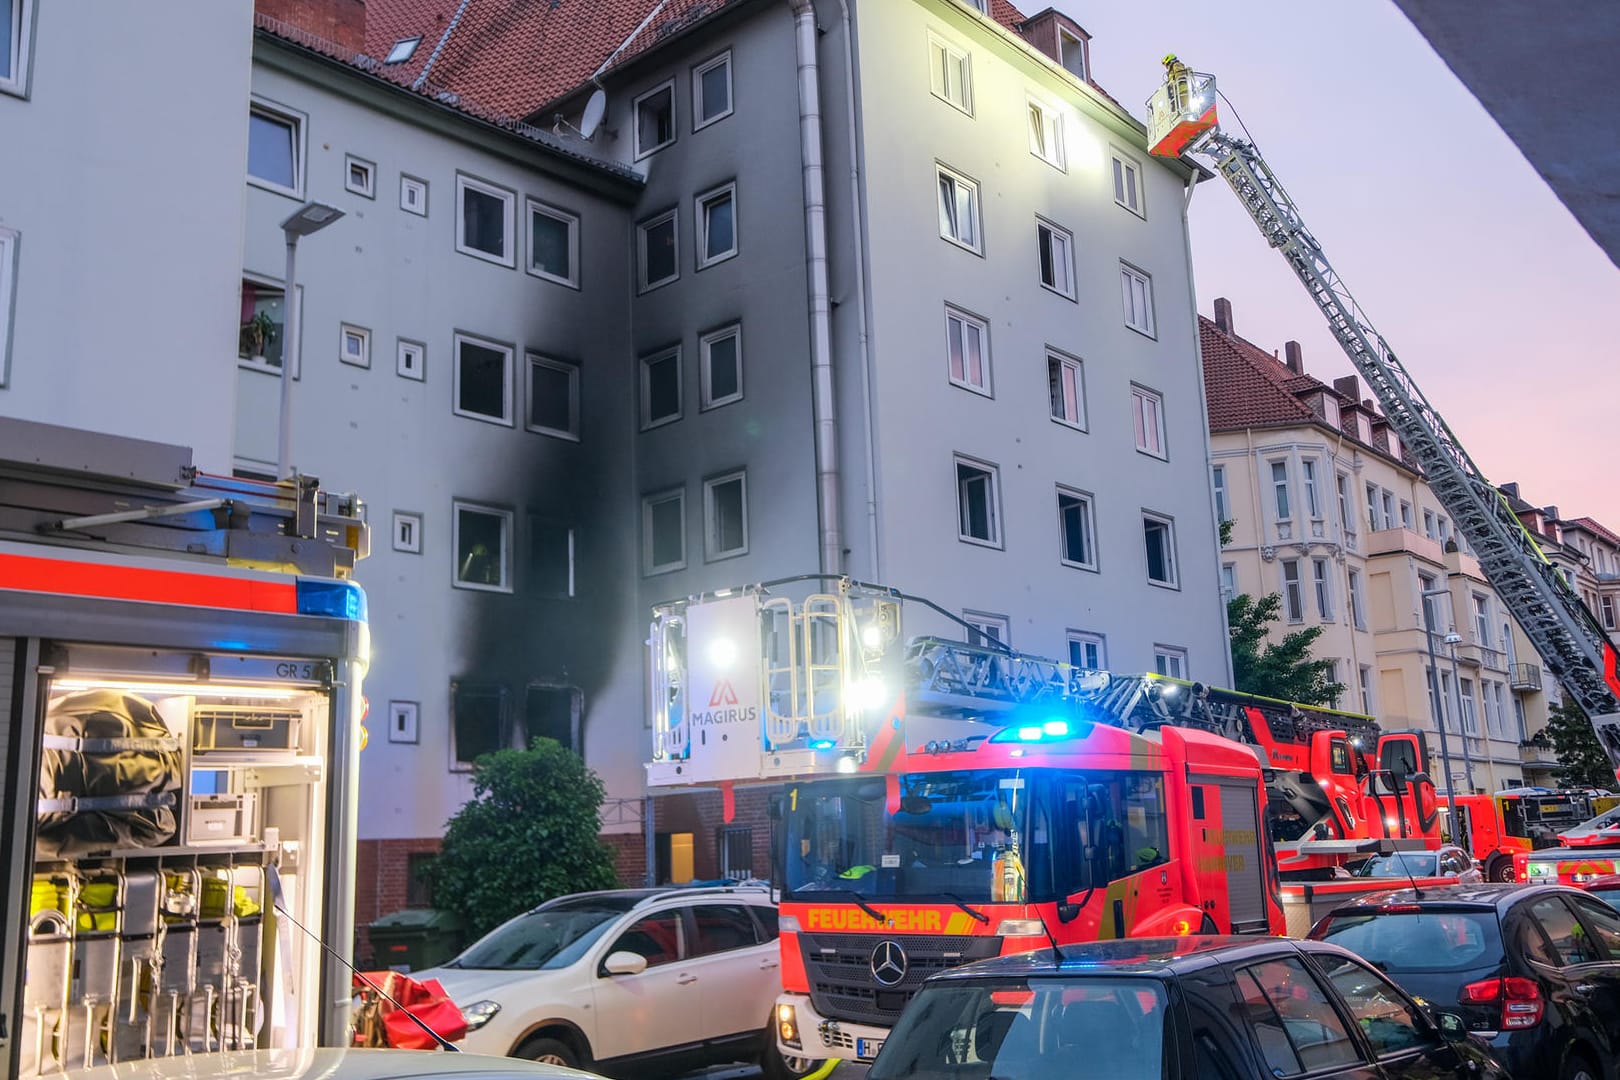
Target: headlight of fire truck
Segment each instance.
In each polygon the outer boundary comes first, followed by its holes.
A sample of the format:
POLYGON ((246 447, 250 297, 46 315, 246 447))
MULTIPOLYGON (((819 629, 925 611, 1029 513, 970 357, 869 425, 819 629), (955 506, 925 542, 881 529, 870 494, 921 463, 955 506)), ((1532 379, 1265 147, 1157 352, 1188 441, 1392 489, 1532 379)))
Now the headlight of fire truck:
POLYGON ((462 1008, 462 1013, 468 1032, 477 1030, 484 1026, 501 1011, 501 1006, 496 1002, 489 1000, 481 1000, 462 1008))
POLYGON ((780 1004, 777 1009, 778 1034, 782 1043, 796 1049, 802 1048, 796 1021, 796 1010, 794 1006, 785 1004, 780 1004))
POLYGON ((795 933, 800 932, 801 928, 799 921, 795 915, 779 915, 778 924, 779 933, 795 933))

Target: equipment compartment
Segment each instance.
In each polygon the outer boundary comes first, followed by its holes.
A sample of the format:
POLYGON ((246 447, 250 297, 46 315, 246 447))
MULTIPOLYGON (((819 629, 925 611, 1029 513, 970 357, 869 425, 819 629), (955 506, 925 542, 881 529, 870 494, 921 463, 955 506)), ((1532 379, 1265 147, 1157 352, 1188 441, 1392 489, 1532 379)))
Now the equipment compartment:
POLYGON ((194 752, 233 751, 276 753, 295 753, 299 745, 299 732, 303 717, 302 710, 292 704, 250 705, 199 702, 193 709, 193 748, 194 752))

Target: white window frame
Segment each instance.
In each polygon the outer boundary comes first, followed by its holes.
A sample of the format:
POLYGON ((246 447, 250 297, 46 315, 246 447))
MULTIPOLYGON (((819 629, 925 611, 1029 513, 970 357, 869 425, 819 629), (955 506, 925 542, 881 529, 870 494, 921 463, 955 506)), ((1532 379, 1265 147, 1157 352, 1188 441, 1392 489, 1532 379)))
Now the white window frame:
POLYGON ((1179 589, 1179 562, 1175 534, 1174 519, 1167 515, 1144 509, 1142 513, 1142 521, 1144 528, 1144 563, 1149 584, 1161 588, 1179 589), (1145 547, 1147 530, 1150 525, 1163 526, 1166 543, 1166 567, 1168 571, 1168 577, 1164 579, 1156 579, 1151 576, 1151 564, 1146 555, 1145 547))
POLYGON ((308 115, 304 113, 254 93, 250 98, 250 114, 257 112, 271 119, 290 124, 293 128, 294 186, 289 187, 246 173, 248 185, 296 199, 304 199, 306 184, 308 115))
POLYGON ((526 352, 527 383, 525 398, 525 431, 575 442, 580 442, 580 392, 581 370, 579 364, 532 352, 526 352), (568 376, 568 430, 561 430, 538 424, 533 416, 534 374, 536 367, 562 373, 568 376))
POLYGON ((419 512, 396 511, 392 514, 391 529, 391 545, 393 550, 410 554, 421 554, 423 545, 422 531, 424 515, 419 512))
POLYGON ((738 322, 700 335, 699 340, 700 366, 700 412, 716 408, 742 400, 744 396, 742 323, 738 322), (712 382, 712 345, 727 338, 734 338, 737 372, 737 388, 733 393, 720 397, 714 396, 712 382))
POLYGON ((678 280, 680 275, 678 210, 673 207, 637 224, 637 266, 638 292, 644 294, 678 280), (648 279, 648 243, 649 231, 667 222, 672 225, 673 255, 671 262, 672 270, 669 276, 654 280, 648 279))
POLYGON ((1283 589, 1283 616, 1288 623, 1303 623, 1305 607, 1303 588, 1303 574, 1300 559, 1281 559, 1279 565, 1283 589))
POLYGON ((681 347, 677 345, 642 355, 638 361, 640 398, 640 430, 647 431, 681 420, 684 415, 684 387, 683 383, 684 367, 681 347), (651 385, 650 370, 653 363, 672 358, 675 364, 677 395, 677 406, 675 412, 671 415, 655 419, 651 417, 651 385))
POLYGON ((947 303, 945 311, 947 376, 951 384, 987 397, 993 397, 993 389, 989 327, 988 321, 947 303), (979 338, 982 378, 982 385, 973 383, 969 373, 967 335, 968 329, 977 329, 979 338), (959 379, 951 370, 951 325, 954 320, 961 324, 963 347, 963 373, 959 379))
POLYGON ((735 107, 733 71, 731 63, 731 49, 727 50, 697 65, 692 68, 692 100, 693 132, 700 130, 732 115, 735 107), (704 100, 703 89, 703 76, 720 65, 726 69, 726 108, 707 120, 702 117, 704 100))
POLYGON ((1394 527, 1397 521, 1395 508, 1394 493, 1387 489, 1381 489, 1382 520, 1386 530, 1394 527))
POLYGON ((749 550, 748 505, 746 470, 741 469, 706 479, 703 484, 705 531, 705 562, 715 562, 747 555, 749 550), (717 486, 733 482, 741 483, 742 544, 739 548, 720 550, 717 546, 718 523, 716 516, 717 508, 714 496, 717 486))
POLYGON ((1095 507, 1095 499, 1092 494, 1066 485, 1058 485, 1056 489, 1059 527, 1059 562, 1065 566, 1095 572, 1099 569, 1095 507), (1086 559, 1078 561, 1068 558, 1068 531, 1064 509, 1064 499, 1076 500, 1082 508, 1083 529, 1082 546, 1086 559))
POLYGON ((400 208, 405 212, 424 217, 428 216, 428 204, 429 186, 428 181, 417 177, 402 173, 400 179, 400 208), (417 196, 416 205, 412 204, 409 193, 414 191, 417 196))
POLYGON ((694 200, 694 208, 696 269, 700 271, 736 257, 740 251, 740 207, 735 180, 698 194, 694 200), (729 201, 732 217, 732 244, 728 250, 712 255, 708 254, 708 210, 711 205, 723 201, 729 201))
POLYGON ((552 599, 569 599, 577 596, 578 531, 564 519, 531 513, 526 516, 526 545, 524 563, 527 579, 526 588, 534 595, 552 599), (535 540, 548 533, 566 539, 566 582, 561 589, 545 589, 535 550, 535 540))
POLYGON ((1010 649, 1010 618, 1004 615, 970 610, 963 610, 963 619, 971 628, 968 633, 968 644, 983 647, 989 647, 973 640, 974 633, 985 639, 994 641, 1010 649))
POLYGON ((1058 30, 1058 63, 1083 83, 1089 81, 1089 59, 1087 43, 1081 38, 1060 26, 1058 30), (1071 42, 1079 57, 1079 71, 1075 71, 1067 62, 1067 56, 1071 42))
POLYGON ((1122 310, 1126 327, 1151 339, 1156 338, 1151 276, 1121 260, 1122 310), (1132 288, 1137 285, 1141 287, 1144 300, 1144 320, 1140 323, 1131 321, 1136 306, 1132 288))
POLYGON ((525 268, 527 273, 544 280, 576 289, 580 289, 579 274, 580 244, 580 219, 579 215, 528 197, 525 202, 525 268), (567 225, 568 245, 568 270, 566 276, 560 276, 535 266, 533 223, 536 216, 543 216, 567 225))
POLYGON ((1065 372, 1072 372, 1076 415, 1071 419, 1067 414, 1067 402, 1063 400, 1064 415, 1051 414, 1052 421, 1085 433, 1088 429, 1084 376, 1084 364, 1082 360, 1049 346, 1046 350, 1048 369, 1049 412, 1050 412, 1054 369, 1057 376, 1059 396, 1063 393, 1062 380, 1065 372))
POLYGON ((399 338, 396 347, 396 373, 401 377, 421 382, 425 380, 425 343, 409 339, 399 338))
POLYGON ((1373 677, 1373 669, 1371 665, 1362 664, 1358 666, 1358 679, 1362 712, 1367 715, 1376 715, 1375 684, 1373 677))
POLYGON ((687 536, 685 506, 685 490, 683 486, 646 494, 642 499, 642 558, 643 576, 651 576, 683 570, 687 565, 687 536), (677 561, 665 564, 654 564, 653 508, 669 501, 677 501, 680 511, 680 556, 677 561))
POLYGON ((1100 633, 1076 630, 1069 630, 1066 635, 1069 648, 1069 657, 1070 665, 1084 670, 1107 671, 1106 635, 1100 633), (1094 650, 1096 662, 1094 668, 1087 668, 1083 665, 1074 665, 1075 646, 1079 646, 1082 651, 1089 649, 1094 650))
POLYGON ((936 200, 941 238, 954 245, 978 255, 983 256, 983 224, 979 182, 941 163, 936 162, 936 200), (960 217, 964 208, 964 196, 966 212, 971 226, 971 235, 965 239, 952 230, 960 231, 960 217), (952 203, 948 208, 945 203, 945 187, 950 186, 952 203))
POLYGON ((1141 162, 1116 147, 1110 146, 1110 177, 1116 205, 1145 220, 1145 202, 1141 162), (1131 205, 1133 198, 1136 205, 1131 205))
POLYGON ((1038 272, 1043 247, 1049 250, 1048 260, 1056 273, 1061 272, 1061 281, 1047 282, 1043 276, 1039 279, 1042 287, 1069 300, 1077 300, 1073 235, 1070 231, 1048 220, 1037 215, 1037 250, 1038 272), (1062 249, 1060 260, 1057 249, 1060 245, 1062 249))
POLYGON ((516 266, 515 226, 517 197, 515 192, 459 172, 456 174, 455 247, 457 252, 491 264, 512 268, 516 266), (503 202, 503 256, 498 256, 466 245, 464 232, 465 222, 464 198, 468 190, 499 199, 503 202))
POLYGON ((1403 528, 1409 531, 1415 530, 1415 521, 1413 507, 1409 501, 1403 499, 1399 501, 1399 510, 1400 520, 1403 528))
POLYGON ((1364 486, 1367 498, 1369 531, 1382 531, 1379 521, 1379 513, 1380 505, 1378 495, 1378 488, 1376 484, 1369 483, 1364 486))
POLYGON ((1167 677, 1186 680, 1190 669, 1188 650, 1182 647, 1154 643, 1154 668, 1156 672, 1167 677))
POLYGON ((343 364, 369 369, 371 365, 371 329, 343 322, 340 326, 339 345, 339 359, 343 364), (350 353, 351 340, 358 347, 356 352, 350 353))
MULTIPOLYGON (((242 282, 281 290, 283 294, 284 311, 283 334, 287 328, 285 280, 245 271, 241 275, 242 282)), ((301 342, 304 335, 304 319, 299 319, 298 341, 291 343, 291 374, 295 382, 301 380, 301 342)), ((281 367, 268 363, 256 364, 249 358, 237 356, 237 367, 247 370, 260 372, 279 377, 281 367)), ((300 304, 304 297, 304 285, 298 284, 294 287, 300 304)), ((283 342, 283 362, 287 363, 289 355, 289 343, 283 342)), ((6 295, 4 288, 0 288, 0 304, 5 303, 6 295)), ((0 310, 0 321, 4 318, 5 312, 0 310)), ((4 345, 4 339, 0 336, 0 345, 4 345)))
POLYGON ((1064 119, 1062 112, 1047 102, 1032 95, 1027 95, 1026 118, 1031 154, 1060 171, 1066 171, 1064 119))
POLYGON ((345 154, 344 171, 344 187, 346 191, 369 199, 375 199, 377 171, 376 163, 352 154, 345 154), (354 175, 358 168, 363 178, 357 182, 354 175))
POLYGON ((1163 460, 1168 460, 1163 394, 1134 382, 1131 386, 1133 421, 1136 451, 1163 460), (1148 438, 1148 422, 1151 417, 1153 425, 1153 438, 1148 438))
POLYGON ((1365 609, 1361 571, 1355 568, 1347 568, 1347 591, 1349 608, 1353 627, 1358 630, 1366 630, 1365 609))
POLYGON ((654 153, 677 142, 678 122, 675 88, 675 81, 672 77, 638 95, 633 99, 630 120, 633 130, 633 139, 635 147, 634 160, 638 162, 654 153), (669 95, 670 111, 670 136, 668 140, 651 146, 642 146, 641 141, 641 127, 640 120, 642 103, 648 99, 666 91, 669 95))
POLYGON ((954 504, 958 527, 958 538, 961 542, 979 546, 999 549, 1003 547, 1002 522, 1000 498, 999 467, 991 463, 956 453, 953 457, 952 475, 955 494, 954 504), (974 536, 965 531, 966 519, 966 502, 964 496, 964 480, 961 474, 963 468, 975 470, 986 475, 988 479, 987 506, 986 520, 989 536, 985 538, 974 536))
POLYGON ((20 233, 15 229, 0 225, 0 388, 9 386, 9 378, 15 286, 19 261, 20 233))
POLYGON ((1230 601, 1238 592, 1235 563, 1226 562, 1221 564, 1220 577, 1220 590, 1223 603, 1230 601))
POLYGON ((484 592, 513 593, 513 573, 514 515, 511 509, 459 499, 452 499, 452 585, 456 588, 484 592), (497 586, 462 581, 460 577, 460 536, 461 514, 463 510, 490 516, 499 516, 502 520, 501 582, 497 586))
POLYGON ((1226 482, 1226 465, 1213 465, 1211 469, 1211 481, 1216 513, 1216 525, 1231 520, 1229 512, 1229 495, 1226 482))
POLYGON ((11 29, 12 50, 10 58, 10 76, 0 79, 0 92, 26 98, 29 92, 29 70, 33 24, 33 0, 13 0, 15 7, 11 29))
POLYGON ((1273 508, 1277 522, 1290 522, 1292 518, 1292 509, 1288 470, 1286 459, 1268 459, 1270 480, 1273 491, 1273 508))
MULTIPOLYGON (((1607 630, 1614 630, 1616 626, 1615 599, 1611 593, 1600 596, 1601 617, 1603 626, 1607 630)), ((3 303, 4 290, 0 287, 0 303, 3 303)), ((3 333, 0 333, 0 341, 3 341, 3 333)))
POLYGON ((1458 676, 1457 690, 1462 714, 1462 729, 1466 734, 1477 737, 1479 733, 1479 719, 1473 692, 1473 678, 1458 676))
POLYGON ((1437 540, 1437 530, 1435 514, 1432 510, 1426 509, 1423 512, 1424 534, 1428 539, 1437 540))
POLYGON ((386 66, 406 62, 411 59, 422 40, 422 35, 398 39, 391 47, 383 62, 386 66))
POLYGON ((1350 479, 1349 474, 1342 472, 1336 472, 1336 489, 1341 527, 1346 534, 1347 542, 1356 532, 1356 523, 1353 513, 1353 499, 1350 489, 1350 479))
POLYGON ((514 427, 513 415, 514 367, 515 347, 509 344, 458 331, 453 336, 452 365, 453 414, 478 421, 509 427, 514 427), (461 347, 465 343, 504 353, 504 415, 499 418, 476 412, 465 410, 461 407, 461 347))
POLYGON ((973 116, 973 82, 971 52, 930 30, 927 34, 929 50, 930 89, 933 95, 968 116, 973 116), (950 70, 958 75, 960 85, 953 87, 957 96, 952 96, 953 88, 945 77, 948 71, 936 63, 940 58, 950 63, 950 70))
POLYGON ((1332 580, 1329 560, 1322 558, 1312 558, 1312 578, 1317 607, 1322 622, 1331 622, 1333 618, 1332 580))
POLYGON ((1314 521, 1322 520, 1323 516, 1317 482, 1317 460, 1312 457, 1301 458, 1302 476, 1302 485, 1304 490, 1306 507, 1309 518, 1314 521))

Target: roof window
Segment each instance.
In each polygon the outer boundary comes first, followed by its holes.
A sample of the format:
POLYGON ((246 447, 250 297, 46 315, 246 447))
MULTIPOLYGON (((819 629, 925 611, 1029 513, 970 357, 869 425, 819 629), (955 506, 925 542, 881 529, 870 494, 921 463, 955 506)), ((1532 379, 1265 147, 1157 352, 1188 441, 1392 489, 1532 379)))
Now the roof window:
POLYGON ((385 64, 394 64, 406 62, 412 57, 417 46, 421 40, 420 36, 401 39, 395 43, 385 59, 385 64))

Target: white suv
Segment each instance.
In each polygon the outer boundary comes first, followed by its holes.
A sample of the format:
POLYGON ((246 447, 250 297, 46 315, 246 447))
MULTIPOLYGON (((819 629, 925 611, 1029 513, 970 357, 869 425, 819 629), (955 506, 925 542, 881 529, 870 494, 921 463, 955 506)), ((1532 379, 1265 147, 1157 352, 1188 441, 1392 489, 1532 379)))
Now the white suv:
POLYGON ((781 989, 777 913, 766 889, 742 886, 598 891, 556 898, 501 925, 444 966, 415 974, 438 979, 465 1016, 470 1029, 462 1045, 469 1052, 506 1055, 621 1075, 644 1075, 648 1066, 673 1070, 727 1062, 758 1061, 769 1080, 790 1080, 813 1070, 816 1062, 781 1056, 777 1050, 772 1013, 781 989))

